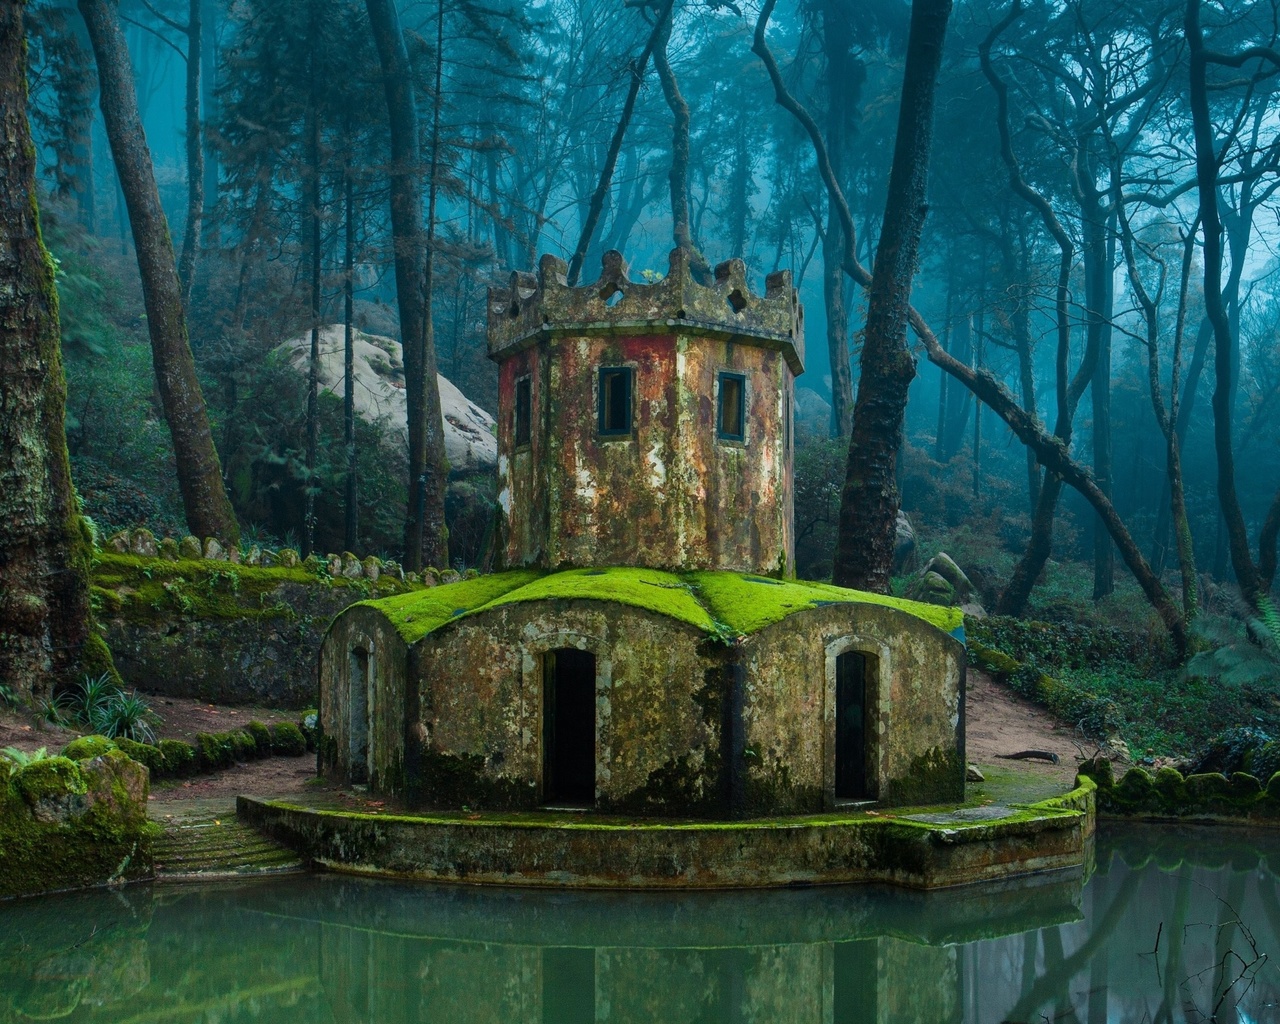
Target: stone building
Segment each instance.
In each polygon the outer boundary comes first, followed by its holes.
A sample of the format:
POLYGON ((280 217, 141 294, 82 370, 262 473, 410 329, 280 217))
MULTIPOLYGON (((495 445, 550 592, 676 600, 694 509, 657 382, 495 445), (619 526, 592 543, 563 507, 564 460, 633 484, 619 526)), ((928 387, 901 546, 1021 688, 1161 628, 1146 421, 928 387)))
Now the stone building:
POLYGON ((803 370, 803 315, 787 272, 770 275, 763 297, 750 292, 741 260, 720 264, 708 286, 693 280, 685 252, 674 251, 667 275, 651 283, 632 282, 619 253, 606 254, 601 279, 585 288, 568 288, 564 262, 544 256, 537 275, 518 274, 490 296, 489 351, 499 365, 497 573, 350 607, 331 625, 320 656, 321 771, 423 807, 528 809, 571 806, 620 813, 713 818, 811 813, 856 803, 917 804, 962 799, 964 783, 963 716, 965 660, 959 611, 794 580, 792 413, 795 377, 803 370))

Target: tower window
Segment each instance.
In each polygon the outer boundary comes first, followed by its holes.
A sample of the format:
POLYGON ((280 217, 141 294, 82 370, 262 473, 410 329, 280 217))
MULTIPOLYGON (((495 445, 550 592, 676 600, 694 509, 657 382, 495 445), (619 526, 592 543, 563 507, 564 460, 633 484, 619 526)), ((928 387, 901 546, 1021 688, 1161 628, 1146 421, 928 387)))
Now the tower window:
POLYGON ((516 380, 515 391, 515 410, 514 441, 516 448, 530 444, 531 434, 531 378, 526 376, 516 380))
POLYGON ((745 438, 746 375, 735 373, 720 373, 719 378, 718 409, 717 414, 717 432, 720 439, 742 442, 745 438))
POLYGON ((633 369, 625 367, 600 368, 598 393, 599 435, 628 435, 632 429, 632 401, 633 369))

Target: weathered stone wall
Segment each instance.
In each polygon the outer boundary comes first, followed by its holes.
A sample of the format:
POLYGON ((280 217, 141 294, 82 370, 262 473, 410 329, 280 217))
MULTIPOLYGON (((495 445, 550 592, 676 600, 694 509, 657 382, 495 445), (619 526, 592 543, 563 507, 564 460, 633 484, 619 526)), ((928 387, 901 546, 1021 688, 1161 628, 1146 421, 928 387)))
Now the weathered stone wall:
POLYGON ((660 568, 718 568, 765 573, 794 571, 791 421, 795 375, 802 370, 802 323, 789 278, 772 280, 766 297, 751 296, 740 260, 717 267, 717 283, 707 289, 688 280, 688 269, 676 251, 669 278, 655 284, 631 283, 617 253, 598 283, 581 289, 565 289, 546 260, 528 295, 519 276, 509 292, 494 293, 490 321, 490 353, 499 363, 499 500, 504 525, 499 547, 505 564, 555 568, 591 565, 644 565, 660 568), (601 367, 627 367, 633 371, 631 432, 618 436, 600 436, 597 375, 601 367), (745 439, 740 442, 717 437, 719 373, 743 373, 746 382, 745 439), (515 446, 516 385, 526 377, 532 387, 530 444, 515 446), (604 303, 611 294, 621 296, 614 307, 604 303))
POLYGON ((776 812, 810 812, 835 806, 835 658, 849 650, 874 656, 876 680, 869 695, 868 796, 888 805, 964 798, 963 720, 964 646, 910 615, 886 607, 860 605, 855 608, 832 606, 794 614, 746 640, 739 655, 744 667, 745 779, 746 805, 776 812))
POLYGON ((503 605, 442 627, 408 649, 376 608, 354 608, 339 618, 331 631, 321 662, 321 724, 333 755, 321 764, 334 777, 347 777, 348 651, 365 644, 378 664, 371 700, 378 709, 374 756, 375 785, 420 807, 526 809, 542 805, 544 654, 567 646, 596 655, 596 809, 624 813, 726 817, 816 812, 835 806, 835 657, 847 650, 862 650, 877 658, 869 748, 870 795, 886 805, 963 799, 963 647, 937 630, 896 609, 865 605, 828 606, 799 612, 738 644, 726 645, 673 618, 609 602, 556 600, 503 605))
POLYGON ((400 793, 404 788, 405 715, 409 654, 407 647, 383 615, 370 608, 354 607, 335 621, 322 647, 319 662, 319 714, 318 761, 320 772, 351 782, 368 783, 376 790, 400 793), (363 708, 353 708, 353 672, 357 663, 356 651, 364 654, 365 700, 363 708), (368 759, 363 764, 353 757, 352 730, 363 727, 368 759))
MULTIPOLYGON (((111 550, 98 553, 91 579, 94 611, 126 684, 154 694, 299 709, 314 707, 317 701, 316 664, 326 629, 335 615, 356 601, 403 592, 421 585, 416 580, 407 581, 393 564, 338 555, 301 562, 292 551, 271 566, 231 562, 224 557, 162 557, 152 538, 149 555, 111 550)), ((200 551, 193 538, 188 538, 194 554, 200 551)))
POLYGON ((596 804, 603 810, 649 811, 715 809, 721 806, 719 667, 700 631, 658 615, 603 602, 574 602, 566 605, 538 602, 507 606, 467 618, 426 638, 414 648, 419 684, 417 704, 409 703, 410 731, 425 737, 420 754, 422 789, 414 796, 429 806, 537 807, 542 801, 542 730, 543 662, 546 652, 565 647, 590 651, 596 658, 596 804))

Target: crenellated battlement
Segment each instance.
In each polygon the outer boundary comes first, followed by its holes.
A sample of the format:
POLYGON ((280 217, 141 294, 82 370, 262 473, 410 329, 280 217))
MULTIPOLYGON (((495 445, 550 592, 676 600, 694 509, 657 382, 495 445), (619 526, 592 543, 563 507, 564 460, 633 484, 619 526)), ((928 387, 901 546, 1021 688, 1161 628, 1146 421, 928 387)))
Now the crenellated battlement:
POLYGON ((601 276, 592 284, 571 288, 567 282, 568 264, 550 253, 542 257, 537 274, 513 271, 508 287, 489 289, 488 341, 490 358, 499 359, 533 343, 551 329, 564 333, 651 333, 656 330, 723 336, 744 344, 774 348, 782 352, 794 375, 804 372, 803 310, 787 269, 767 275, 765 296, 754 295, 747 282, 744 261, 734 258, 716 266, 713 283, 705 286, 693 280, 687 250, 676 248, 670 253, 668 274, 652 282, 631 281, 623 255, 614 249, 603 254, 601 276))

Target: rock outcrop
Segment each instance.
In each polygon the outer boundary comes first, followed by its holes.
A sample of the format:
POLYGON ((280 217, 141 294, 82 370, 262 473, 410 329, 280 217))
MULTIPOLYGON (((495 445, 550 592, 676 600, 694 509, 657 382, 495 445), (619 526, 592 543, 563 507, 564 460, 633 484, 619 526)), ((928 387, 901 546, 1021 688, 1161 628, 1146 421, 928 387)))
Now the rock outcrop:
MULTIPOLYGON (((407 437, 407 409, 401 344, 393 339, 356 331, 354 337, 355 410, 357 415, 369 422, 383 422, 401 438, 407 437)), ((452 475, 491 473, 497 466, 496 424, 493 417, 467 398, 455 385, 441 374, 438 379, 444 424, 445 445, 452 475)), ((338 323, 320 328, 320 386, 340 397, 344 394, 344 327, 338 323)), ((310 333, 285 341, 277 350, 299 373, 307 374, 310 351, 310 333)))

